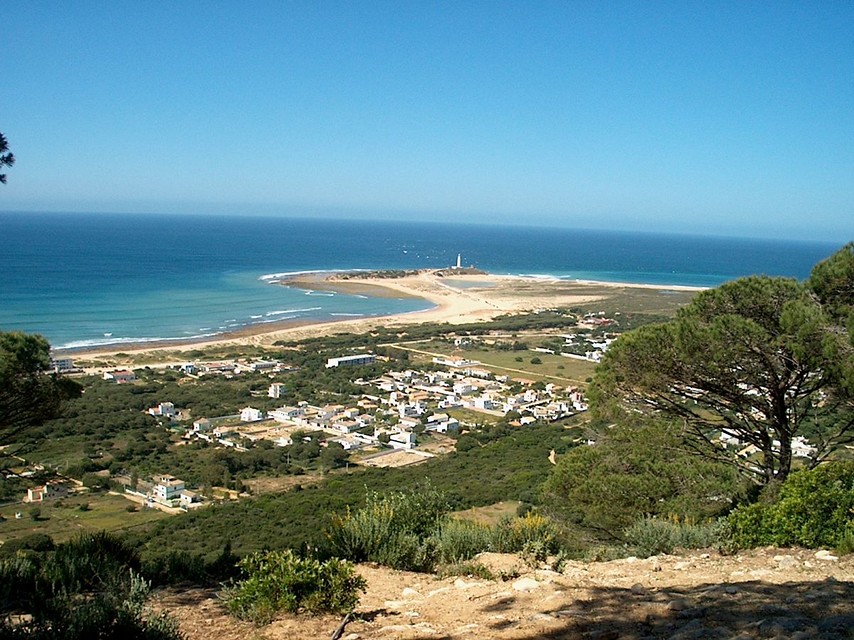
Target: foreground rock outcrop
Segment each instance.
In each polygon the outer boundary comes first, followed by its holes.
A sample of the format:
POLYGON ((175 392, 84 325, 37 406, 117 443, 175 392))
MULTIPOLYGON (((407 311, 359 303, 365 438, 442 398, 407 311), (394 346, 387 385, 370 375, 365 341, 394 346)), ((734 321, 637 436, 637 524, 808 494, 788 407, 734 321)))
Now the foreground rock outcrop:
MULTIPOLYGON (((830 553, 801 550, 763 549, 725 557, 714 552, 595 563, 569 562, 560 571, 530 569, 514 556, 484 554, 478 559, 503 579, 487 580, 474 577, 437 578, 427 575, 362 565, 359 570, 368 582, 368 590, 341 637, 350 640, 375 638, 411 640, 493 638, 510 640, 559 639, 622 639, 667 638, 677 640, 727 638, 818 638, 825 639, 854 638, 854 556, 836 557, 830 553)), ((238 639, 330 639, 342 620, 333 616, 310 617, 284 616, 262 629, 228 617, 213 589, 169 590, 158 593, 156 607, 175 614, 189 640, 238 639)))

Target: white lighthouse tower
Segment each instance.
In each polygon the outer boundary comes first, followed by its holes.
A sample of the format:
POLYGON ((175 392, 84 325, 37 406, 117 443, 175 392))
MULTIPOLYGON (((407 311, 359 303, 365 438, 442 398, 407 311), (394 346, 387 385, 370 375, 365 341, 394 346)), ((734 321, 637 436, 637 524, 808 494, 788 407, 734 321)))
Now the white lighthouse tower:
POLYGON ((458 253, 456 264, 454 267, 454 269, 460 269, 462 268, 461 261, 461 255, 462 254, 458 253))

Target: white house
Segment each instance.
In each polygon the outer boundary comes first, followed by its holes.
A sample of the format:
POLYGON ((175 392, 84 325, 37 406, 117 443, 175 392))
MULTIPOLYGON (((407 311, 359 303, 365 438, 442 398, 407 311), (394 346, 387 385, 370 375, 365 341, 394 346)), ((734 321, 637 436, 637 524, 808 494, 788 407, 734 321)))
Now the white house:
POLYGON ((268 397, 272 398, 277 399, 281 398, 284 393, 286 388, 283 383, 275 382, 270 385, 268 389, 268 397))
POLYGON ((279 422, 286 422, 293 421, 299 417, 305 415, 305 408, 303 407, 284 406, 270 412, 268 416, 279 422))
POLYGON ((185 490, 179 495, 179 501, 181 508, 188 509, 201 505, 201 497, 196 492, 185 490))
POLYGON ((170 402, 162 402, 164 403, 159 403, 157 407, 149 408, 148 413, 153 416, 159 416, 174 417, 176 414, 176 412, 174 404, 170 402))
POLYGON ((193 421, 193 433, 205 433, 211 430, 212 426, 210 420, 205 418, 201 418, 193 421))
POLYGON ((405 431, 391 434, 388 444, 393 448, 398 449, 412 449, 416 444, 416 437, 413 432, 405 431))
POLYGON ((247 407, 242 409, 240 415, 240 420, 243 422, 252 422, 259 421, 264 419, 264 412, 260 410, 251 407, 247 407))
POLYGON ((151 491, 151 499, 161 504, 169 506, 173 506, 173 501, 179 499, 180 494, 185 490, 185 483, 181 480, 169 475, 164 475, 155 479, 155 483, 151 491))

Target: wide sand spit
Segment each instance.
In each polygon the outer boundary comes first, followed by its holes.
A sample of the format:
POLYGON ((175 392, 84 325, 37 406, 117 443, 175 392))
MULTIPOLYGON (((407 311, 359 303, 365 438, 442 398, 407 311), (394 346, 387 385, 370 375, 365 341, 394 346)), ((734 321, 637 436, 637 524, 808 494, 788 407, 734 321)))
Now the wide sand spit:
POLYGON ((250 326, 235 332, 203 340, 113 345, 73 352, 77 358, 169 350, 174 351, 198 350, 212 347, 248 345, 268 347, 279 341, 293 341, 345 332, 362 333, 381 327, 401 326, 431 322, 455 325, 487 321, 499 316, 588 303, 602 299, 614 288, 641 288, 671 291, 698 291, 700 287, 570 280, 544 276, 540 277, 487 274, 455 274, 448 270, 423 270, 398 277, 385 277, 379 274, 339 273, 305 273, 281 279, 280 285, 310 290, 325 290, 348 294, 382 297, 414 297, 426 300, 435 305, 427 310, 384 316, 362 317, 319 322, 308 320, 250 326))

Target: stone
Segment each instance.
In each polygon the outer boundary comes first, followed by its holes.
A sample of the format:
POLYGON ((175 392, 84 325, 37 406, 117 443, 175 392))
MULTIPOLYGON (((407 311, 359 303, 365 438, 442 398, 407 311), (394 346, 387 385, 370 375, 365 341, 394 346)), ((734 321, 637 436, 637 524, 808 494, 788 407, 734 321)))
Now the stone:
POLYGON ((779 570, 785 570, 797 568, 801 566, 797 558, 789 555, 778 555, 773 558, 776 565, 779 570))
POLYGON ((457 589, 464 590, 483 585, 479 582, 467 582, 461 578, 455 580, 454 585, 457 589))
POLYGON ((643 584, 639 583, 634 583, 630 589, 632 594, 640 596, 647 595, 649 591, 643 584))
POLYGON ((541 585, 538 581, 531 578, 521 578, 512 584, 513 589, 517 591, 531 591, 538 588, 541 585))
POLYGON ((408 587, 403 589, 402 593, 403 597, 410 598, 414 598, 420 596, 419 592, 414 589, 408 587))
POLYGON ((830 551, 821 549, 815 553, 815 558, 819 560, 826 561, 835 562, 839 560, 838 556, 833 555, 830 551))

